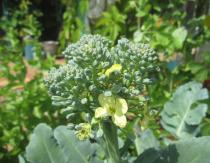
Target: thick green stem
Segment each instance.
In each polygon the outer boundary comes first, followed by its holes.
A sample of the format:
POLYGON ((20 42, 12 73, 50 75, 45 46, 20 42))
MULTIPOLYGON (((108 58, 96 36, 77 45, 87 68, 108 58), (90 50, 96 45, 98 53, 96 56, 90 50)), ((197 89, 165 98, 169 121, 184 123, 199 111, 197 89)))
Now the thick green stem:
POLYGON ((110 122, 103 122, 101 126, 102 126, 103 134, 104 141, 107 155, 107 163, 120 163, 120 157, 118 143, 117 130, 116 126, 115 126, 110 122))

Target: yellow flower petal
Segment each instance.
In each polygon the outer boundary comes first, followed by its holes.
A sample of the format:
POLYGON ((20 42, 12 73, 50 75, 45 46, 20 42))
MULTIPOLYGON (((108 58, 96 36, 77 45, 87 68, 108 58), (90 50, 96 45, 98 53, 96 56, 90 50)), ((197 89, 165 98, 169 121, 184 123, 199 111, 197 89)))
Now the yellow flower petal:
POLYGON ((116 124, 114 125, 121 127, 119 128, 124 128, 126 126, 127 122, 126 116, 122 115, 123 116, 119 116, 116 114, 115 113, 112 117, 112 121, 116 124))
POLYGON ((98 98, 99 102, 102 107, 97 108, 95 112, 95 116, 96 118, 108 116, 111 116, 112 118, 113 123, 117 126, 121 127, 121 128, 125 127, 127 123, 126 116, 124 115, 127 111, 128 110, 128 106, 126 100, 122 98, 120 98, 113 96, 105 96, 104 94, 100 94, 98 98))
POLYGON ((99 102, 99 104, 103 107, 109 108, 108 107, 113 105, 115 101, 115 98, 112 96, 105 96, 104 94, 100 94, 98 98, 99 102))
POLYGON ((107 116, 107 114, 108 114, 106 109, 102 107, 98 107, 95 111, 95 118, 98 118, 107 116))
POLYGON ((122 67, 120 64, 115 64, 113 65, 108 69, 105 71, 105 75, 108 76, 113 72, 117 71, 121 71, 122 67))
POLYGON ((121 115, 121 114, 125 114, 127 112, 128 108, 128 106, 126 100, 121 98, 117 98, 116 101, 115 106, 116 110, 116 114, 121 115))

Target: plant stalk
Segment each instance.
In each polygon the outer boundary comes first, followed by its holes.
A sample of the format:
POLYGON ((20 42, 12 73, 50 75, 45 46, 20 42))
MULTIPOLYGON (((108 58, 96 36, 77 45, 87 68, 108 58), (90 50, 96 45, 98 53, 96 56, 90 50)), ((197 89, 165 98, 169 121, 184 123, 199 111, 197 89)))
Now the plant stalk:
POLYGON ((115 126, 110 122, 103 122, 101 126, 103 131, 103 137, 105 145, 107 156, 107 163, 120 163, 120 157, 118 143, 117 130, 116 126, 115 126))

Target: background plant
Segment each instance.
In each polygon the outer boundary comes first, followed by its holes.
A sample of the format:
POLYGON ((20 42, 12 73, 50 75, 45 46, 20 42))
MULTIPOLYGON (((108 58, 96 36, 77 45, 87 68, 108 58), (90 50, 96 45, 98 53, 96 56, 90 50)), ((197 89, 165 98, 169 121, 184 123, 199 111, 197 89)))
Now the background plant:
POLYGON ((0 108, 1 112, 0 117, 1 124, 0 141, 1 146, 0 151, 0 162, 18 162, 17 155, 23 151, 32 130, 39 122, 43 120, 48 123, 54 124, 58 123, 59 119, 56 119, 58 113, 52 109, 51 101, 43 82, 43 75, 46 70, 54 64, 54 60, 52 57, 45 60, 43 54, 39 40, 41 33, 41 29, 38 20, 40 13, 36 12, 34 13, 30 13, 30 9, 31 3, 28 1, 21 1, 21 2, 17 9, 10 11, 6 15, 1 18, 0 26, 0 30, 4 31, 4 33, 0 38, 0 73, 1 83, 5 81, 0 91, 0 108), (24 47, 28 44, 33 45, 34 60, 29 62, 24 59, 24 47), (37 73, 29 83, 27 77, 28 66, 37 69, 37 73))
MULTIPOLYGON (((40 12, 37 8, 42 9, 42 6, 38 6, 44 1, 30 1, 31 4, 23 0, 21 6, 17 7, 20 1, 10 2, 6 3, 14 8, 9 10, 9 15, 5 15, 1 20, 1 28, 7 31, 6 37, 1 37, 0 59, 1 65, 1 77, 5 77, 9 80, 9 84, 1 90, 1 94, 12 100, 8 104, 13 100, 16 93, 10 93, 10 88, 22 85, 26 74, 26 67, 22 58, 24 45, 29 44, 34 45, 37 56, 42 56, 40 40, 40 34, 42 39, 52 38, 51 35, 56 36, 54 39, 59 38, 56 35, 60 28, 60 35, 59 39, 61 52, 69 42, 76 42, 83 33, 97 33, 105 36, 111 39, 116 44, 118 39, 122 36, 138 42, 148 43, 156 50, 161 61, 160 68, 162 73, 157 73, 158 77, 151 79, 158 81, 148 87, 147 91, 142 94, 150 94, 150 100, 146 102, 139 117, 140 121, 140 131, 149 128, 153 131, 155 136, 161 139, 167 135, 170 137, 168 132, 164 132, 159 124, 160 120, 160 113, 164 107, 164 105, 170 98, 177 87, 193 79, 202 83, 204 82, 204 86, 209 88, 209 68, 208 57, 209 55, 208 44, 210 34, 209 29, 209 1, 198 0, 192 1, 185 1, 181 0, 175 1, 132 0, 126 1, 122 0, 109 3, 106 3, 102 0, 99 2, 104 5, 93 7, 95 11, 101 11, 94 17, 90 15, 91 5, 91 1, 79 1, 75 2, 71 1, 51 1, 47 7, 51 11, 47 15, 48 21, 43 21, 40 12), (50 32, 43 28, 49 24, 57 24, 57 28, 50 32), (51 4, 56 4, 59 13, 50 9, 51 4), (26 36, 31 36, 32 40, 22 40, 26 36), (15 67, 7 67, 10 62, 14 63, 15 67), (51 15, 55 15, 56 19, 51 21, 51 15), (41 34, 41 29, 46 32, 41 34), (107 24, 105 27, 101 22, 107 24), (11 73, 11 71, 16 71, 16 73, 11 73), (63 16, 63 20, 59 19, 63 16)), ((210 131, 209 124, 209 110, 199 125, 200 130, 198 135, 209 135, 210 131)), ((44 62, 38 57, 29 64, 42 69, 48 69, 53 65, 50 59, 44 62)), ((5 149, 2 153, 3 157, 11 158, 11 155, 15 157, 19 153, 24 150, 22 145, 18 147, 18 152, 5 154, 5 149)), ((39 82, 30 83, 38 91, 40 87, 35 84, 42 85, 40 80, 42 76, 35 78, 39 82)), ((30 106, 34 107, 41 104, 32 103, 36 100, 31 100, 30 106)), ((17 136, 15 142, 18 140, 22 136, 17 136)), ((50 100, 45 93, 46 101, 50 100)), ((3 145, 8 140, 4 139, 3 145)), ((24 92, 18 94, 23 96, 24 92)), ((28 140, 24 137, 24 142, 28 140)), ((133 151, 131 146, 129 150, 133 151)), ((2 106, 6 106, 5 102, 2 106)), ((6 1, 3 1, 5 6, 6 1)), ((44 10, 49 11, 45 8, 44 10)))
POLYGON ((148 90, 143 88, 151 82, 151 72, 157 71, 157 57, 153 50, 144 44, 130 42, 126 39, 120 39, 115 47, 112 47, 109 41, 105 38, 98 35, 85 35, 76 43, 70 45, 64 52, 68 61, 67 64, 57 69, 52 69, 45 81, 55 105, 65 107, 63 111, 67 112, 67 116, 71 121, 69 127, 60 126, 53 131, 45 124, 41 124, 37 126, 30 142, 26 149, 26 159, 30 162, 52 162, 59 160, 62 162, 75 162, 79 160, 82 162, 106 162, 110 163, 131 162, 153 162, 157 163, 161 162, 180 163, 188 162, 205 163, 209 158, 208 153, 210 149, 207 143, 210 138, 209 136, 199 138, 201 123, 207 112, 208 106, 205 102, 208 98, 208 89, 202 88, 202 84, 195 82, 189 82, 177 88, 170 100, 165 104, 163 109, 160 114, 153 113, 160 117, 161 124, 156 124, 163 128, 160 134, 155 136, 149 125, 145 127, 145 119, 150 117, 151 113, 145 112, 144 108, 151 109, 146 104, 147 100, 141 100, 147 96, 142 93, 148 90), (88 151, 83 151, 84 147, 88 144, 91 149, 88 151), (186 154, 186 149, 190 144, 192 147, 186 154), (203 146, 202 152, 197 148, 196 143, 199 147, 203 146), (142 78, 135 79, 139 74, 142 78), (107 68, 102 67, 106 62, 107 68), (97 56, 97 61, 92 59, 97 56), (43 153, 37 152, 37 148, 43 153), (128 123, 126 119, 130 116, 128 123), (76 145, 80 144, 78 149, 76 145), (190 152, 191 157, 188 157, 190 152))

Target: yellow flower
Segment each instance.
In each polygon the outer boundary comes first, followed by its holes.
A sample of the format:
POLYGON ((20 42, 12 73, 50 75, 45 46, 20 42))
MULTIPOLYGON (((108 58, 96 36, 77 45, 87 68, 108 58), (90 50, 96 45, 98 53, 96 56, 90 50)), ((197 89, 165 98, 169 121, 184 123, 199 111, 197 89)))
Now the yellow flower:
POLYGON ((125 127, 127 123, 127 120, 125 115, 128 109, 128 107, 127 103, 125 99, 119 98, 112 96, 105 96, 102 94, 100 94, 98 98, 99 102, 101 106, 102 107, 98 107, 95 111, 95 117, 98 118, 109 116, 111 116, 113 121, 115 125, 119 126, 121 128, 125 127))
POLYGON ((115 64, 113 65, 108 69, 105 71, 105 75, 108 76, 112 73, 117 71, 120 72, 122 68, 123 67, 119 64, 115 64))
POLYGON ((80 122, 78 131, 75 132, 76 135, 79 140, 85 140, 91 137, 91 125, 88 123, 81 123, 80 122))

